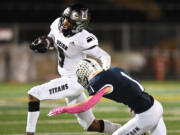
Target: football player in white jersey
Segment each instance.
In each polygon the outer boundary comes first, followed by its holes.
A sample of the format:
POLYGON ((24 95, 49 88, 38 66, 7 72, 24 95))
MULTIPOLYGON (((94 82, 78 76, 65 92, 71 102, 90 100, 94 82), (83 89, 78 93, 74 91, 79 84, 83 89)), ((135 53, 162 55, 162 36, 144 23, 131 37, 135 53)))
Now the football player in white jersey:
MULTIPOLYGON (((61 77, 51 80, 51 81, 35 87, 31 88, 28 92, 29 99, 28 108, 27 124, 26 129, 27 135, 34 135, 36 128, 37 121, 40 113, 40 101, 48 99, 52 99, 55 100, 65 98, 68 105, 71 105, 85 100, 86 96, 84 92, 84 88, 77 82, 76 71, 76 65, 83 59, 88 55, 95 58, 99 59, 102 63, 102 67, 106 70, 110 67, 111 59, 108 53, 101 49, 98 45, 98 41, 96 36, 86 30, 85 29, 89 21, 88 9, 82 5, 78 4, 73 5, 68 7, 63 11, 62 16, 58 18, 52 23, 50 33, 46 36, 42 36, 36 39, 30 46, 31 49, 38 52, 43 53, 49 50, 56 49, 58 56, 58 70, 61 77)), ((85 130, 90 131, 94 131, 108 133, 112 133, 121 126, 106 120, 97 120, 96 121, 91 109, 87 111, 82 113, 75 114, 79 123, 85 130)))

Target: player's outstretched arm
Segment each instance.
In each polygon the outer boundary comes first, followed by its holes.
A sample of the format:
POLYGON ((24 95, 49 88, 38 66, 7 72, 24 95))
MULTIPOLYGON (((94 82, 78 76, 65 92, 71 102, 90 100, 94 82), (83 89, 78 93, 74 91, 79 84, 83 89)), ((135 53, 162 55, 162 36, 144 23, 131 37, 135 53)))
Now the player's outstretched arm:
POLYGON ((98 92, 94 95, 89 97, 88 99, 83 102, 81 102, 71 106, 68 106, 58 107, 54 109, 49 112, 48 116, 53 116, 58 114, 67 113, 80 113, 86 111, 91 108, 100 101, 101 97, 106 93, 109 92, 110 88, 111 87, 108 87, 104 88, 98 92))

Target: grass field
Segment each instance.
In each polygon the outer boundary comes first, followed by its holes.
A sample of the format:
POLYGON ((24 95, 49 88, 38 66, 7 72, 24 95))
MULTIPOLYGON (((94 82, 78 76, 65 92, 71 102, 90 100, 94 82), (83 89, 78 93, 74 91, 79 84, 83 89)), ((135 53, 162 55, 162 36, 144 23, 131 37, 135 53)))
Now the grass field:
MULTIPOLYGON (((27 112, 27 92, 32 86, 37 85, 37 83, 27 84, 13 84, 1 83, 0 86, 0 135, 24 135, 25 133, 26 122, 27 112)), ((146 91, 153 95, 157 99, 161 102, 164 108, 164 119, 167 127, 168 135, 180 135, 180 82, 165 82, 161 83, 155 82, 143 82, 143 84, 146 89, 146 91)), ((37 135, 101 135, 93 132, 89 133, 85 131, 80 127, 75 118, 74 115, 69 114, 65 114, 53 117, 48 117, 46 116, 50 109, 57 106, 65 105, 64 100, 60 100, 56 101, 45 101, 41 103, 41 113, 38 121, 37 128, 37 135)), ((120 123, 122 124, 126 122, 131 118, 129 114, 128 109, 125 105, 118 104, 108 100, 102 99, 93 109, 95 115, 97 119, 105 119, 120 123)))

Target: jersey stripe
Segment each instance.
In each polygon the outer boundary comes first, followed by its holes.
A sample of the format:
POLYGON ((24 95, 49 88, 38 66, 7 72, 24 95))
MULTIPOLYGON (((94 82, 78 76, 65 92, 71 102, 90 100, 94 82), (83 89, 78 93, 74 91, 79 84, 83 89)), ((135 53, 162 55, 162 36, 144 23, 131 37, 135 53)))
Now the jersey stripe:
POLYGON ((93 45, 95 46, 92 46, 89 48, 83 50, 83 51, 92 49, 96 47, 98 45, 93 45))
POLYGON ((144 91, 144 89, 142 85, 137 81, 133 79, 129 76, 123 72, 120 72, 122 76, 126 77, 127 78, 135 83, 139 86, 142 91, 144 91))

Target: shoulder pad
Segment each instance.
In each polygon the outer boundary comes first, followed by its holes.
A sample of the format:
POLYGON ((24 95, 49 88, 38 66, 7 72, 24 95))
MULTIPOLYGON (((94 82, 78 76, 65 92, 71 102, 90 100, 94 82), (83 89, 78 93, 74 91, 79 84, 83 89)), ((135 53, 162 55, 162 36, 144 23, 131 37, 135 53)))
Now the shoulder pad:
POLYGON ((52 29, 58 29, 58 25, 60 18, 56 18, 58 19, 55 19, 52 23, 50 27, 52 29))
POLYGON ((94 46, 98 46, 98 40, 95 35, 92 35, 94 34, 87 32, 89 31, 83 30, 81 35, 79 39, 80 40, 80 44, 78 45, 80 45, 82 50, 87 50, 94 46))

